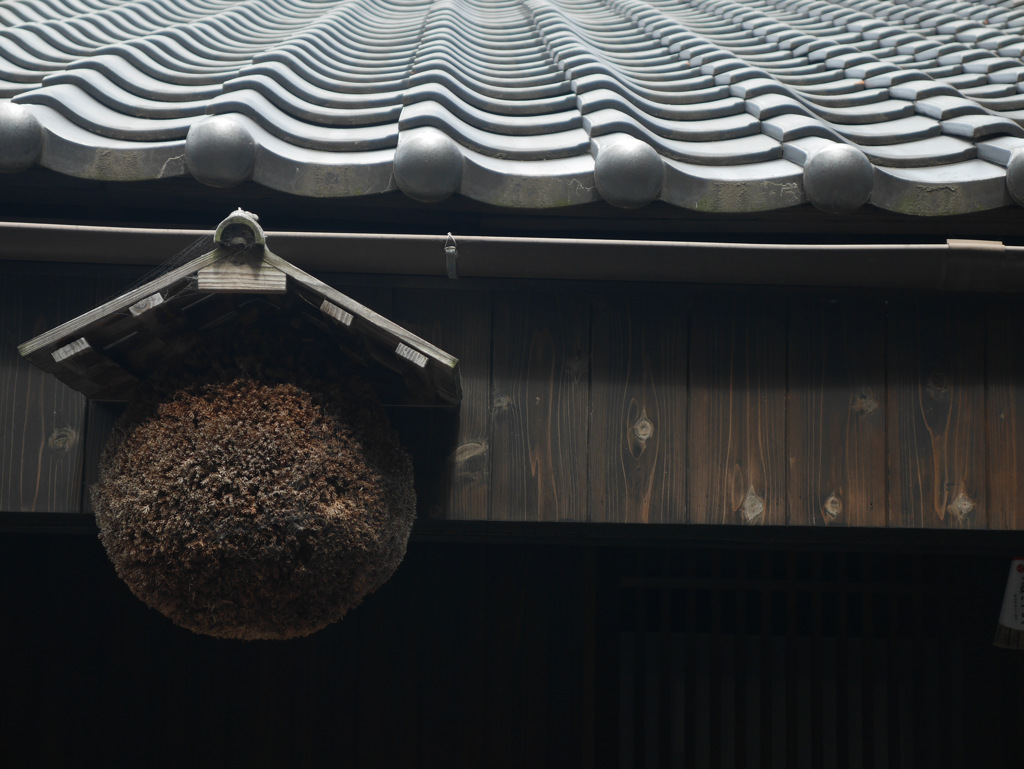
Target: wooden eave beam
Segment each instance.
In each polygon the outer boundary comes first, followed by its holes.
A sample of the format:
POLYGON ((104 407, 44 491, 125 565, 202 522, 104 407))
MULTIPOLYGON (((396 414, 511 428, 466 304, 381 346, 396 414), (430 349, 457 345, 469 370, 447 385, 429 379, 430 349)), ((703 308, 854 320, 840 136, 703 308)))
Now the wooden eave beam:
MULTIPOLYGON (((459 278, 610 280, 729 284, 919 289, 1001 293, 1024 291, 1024 246, 988 241, 953 239, 945 242, 870 244, 846 243, 756 243, 500 237, 456 235, 458 250, 457 270, 459 278)), ((0 223, 0 259, 108 264, 159 264, 160 255, 180 251, 207 231, 21 223, 0 223)), ((277 254, 303 269, 338 272, 446 277, 445 236, 359 233, 272 232, 266 234, 277 254)))

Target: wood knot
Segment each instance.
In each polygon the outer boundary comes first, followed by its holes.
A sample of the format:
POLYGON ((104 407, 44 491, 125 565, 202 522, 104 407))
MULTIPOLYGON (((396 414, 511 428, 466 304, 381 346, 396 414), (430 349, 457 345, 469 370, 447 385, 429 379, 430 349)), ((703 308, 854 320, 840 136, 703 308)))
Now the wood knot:
POLYGON ((636 438, 642 442, 646 442, 653 434, 654 430, 654 426, 644 411, 633 426, 632 430, 636 438))
POLYGON ((833 521, 838 518, 842 510, 842 504, 840 500, 833 491, 825 501, 822 507, 822 511, 826 521, 833 521))
POLYGON ((509 409, 511 402, 511 398, 507 393, 494 392, 492 395, 492 408, 496 411, 503 411, 509 409))
POLYGON ((54 430, 49 437, 47 443, 49 449, 60 452, 65 453, 69 452, 78 442, 78 435, 77 431, 70 427, 65 426, 54 430))
POLYGON ((926 384, 926 388, 930 396, 934 398, 940 397, 944 395, 949 385, 948 376, 943 372, 933 372, 928 378, 926 384))
POLYGON ((588 372, 588 362, 586 357, 582 356, 573 356, 566 361, 566 372, 570 380, 575 382, 585 378, 588 372))
POLYGON ((631 399, 626 418, 627 425, 626 430, 626 441, 629 452, 633 459, 639 461, 647 448, 647 442, 654 433, 654 425, 651 419, 647 416, 646 411, 636 399, 631 399))
POLYGON ((487 450, 487 444, 485 440, 484 442, 467 442, 457 447, 452 456, 452 461, 456 464, 462 464, 474 457, 484 454, 487 450))
POLYGON ((756 523, 763 515, 765 507, 764 500, 757 495, 752 485, 748 490, 747 494, 737 512, 742 516, 744 523, 749 524, 756 523))
POLYGON ((872 388, 866 388, 861 392, 854 396, 852 400, 851 410, 857 413, 866 415, 876 411, 879 407, 878 399, 876 394, 872 388))
POLYGON ((975 506, 974 501, 969 498, 966 494, 961 493, 948 505, 947 510, 950 514, 955 516, 961 522, 967 519, 972 513, 975 506))

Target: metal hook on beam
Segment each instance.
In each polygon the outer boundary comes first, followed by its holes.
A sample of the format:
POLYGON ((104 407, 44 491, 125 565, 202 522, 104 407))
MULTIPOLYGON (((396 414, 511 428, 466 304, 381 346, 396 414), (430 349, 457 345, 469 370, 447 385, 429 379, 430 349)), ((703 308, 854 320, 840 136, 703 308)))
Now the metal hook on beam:
POLYGON ((444 249, 445 253, 446 269, 448 278, 453 280, 458 279, 457 266, 458 255, 459 256, 456 242, 451 232, 448 232, 444 249))

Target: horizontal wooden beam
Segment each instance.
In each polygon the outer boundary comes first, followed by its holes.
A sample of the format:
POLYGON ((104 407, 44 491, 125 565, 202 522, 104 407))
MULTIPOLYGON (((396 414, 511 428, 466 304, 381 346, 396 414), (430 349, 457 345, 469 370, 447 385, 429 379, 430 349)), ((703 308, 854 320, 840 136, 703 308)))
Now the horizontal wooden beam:
MULTIPOLYGON (((674 282, 724 284, 914 288, 989 293, 1024 291, 1024 247, 969 239, 903 244, 661 241, 596 239, 497 237, 464 235, 458 235, 459 278, 516 278, 674 282)), ((196 230, 102 227, 24 223, 0 223, 0 259, 105 264, 158 264, 209 232, 196 230)), ((362 233, 277 232, 265 233, 275 253, 302 269, 352 273, 428 276, 446 276, 445 236, 362 233)))
MULTIPOLYGON (((1024 531, 956 531, 946 530, 786 527, 689 526, 644 524, 546 523, 530 522, 450 521, 421 518, 415 523, 411 537, 412 542, 445 542, 473 547, 483 543, 519 547, 525 544, 548 546, 614 547, 711 548, 733 547, 760 550, 798 550, 828 552, 928 552, 934 554, 977 554, 1009 559, 1024 549, 1024 531)), ((95 517, 86 514, 33 512, 21 513, 0 510, 0 533, 47 534, 96 534, 95 517)))
POLYGON ((200 292, 218 293, 267 294, 283 294, 287 292, 287 279, 285 274, 262 259, 262 247, 259 254, 250 254, 244 253, 227 257, 199 270, 197 274, 197 287, 200 292))
POLYGON ((863 551, 876 552, 982 553, 1010 559, 1024 547, 1024 531, 841 528, 781 526, 751 528, 726 525, 694 525, 507 521, 454 521, 420 518, 413 529, 412 540, 455 542, 471 545, 481 543, 568 545, 576 544, 594 547, 616 547, 620 546, 720 548, 724 546, 765 550, 863 551))

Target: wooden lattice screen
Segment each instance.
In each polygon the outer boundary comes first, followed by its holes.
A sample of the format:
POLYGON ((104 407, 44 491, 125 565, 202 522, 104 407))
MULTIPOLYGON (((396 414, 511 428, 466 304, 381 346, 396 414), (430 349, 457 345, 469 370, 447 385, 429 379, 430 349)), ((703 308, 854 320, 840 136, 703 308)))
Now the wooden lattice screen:
POLYGON ((607 634, 598 674, 619 691, 599 715, 597 765, 627 768, 696 767, 949 767, 1018 765, 1014 756, 1021 729, 1016 714, 1024 682, 1017 658, 988 649, 1000 597, 981 590, 983 574, 969 572, 970 560, 953 559, 948 566, 934 555, 659 550, 637 552, 635 562, 622 573, 609 618, 618 622, 619 634, 607 634))

